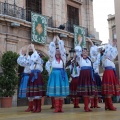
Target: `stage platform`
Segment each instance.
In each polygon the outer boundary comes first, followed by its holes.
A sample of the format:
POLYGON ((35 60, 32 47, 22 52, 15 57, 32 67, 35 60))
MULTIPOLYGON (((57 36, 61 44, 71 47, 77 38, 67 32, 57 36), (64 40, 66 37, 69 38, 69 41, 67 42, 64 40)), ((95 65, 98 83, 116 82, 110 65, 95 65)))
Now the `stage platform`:
POLYGON ((3 108, 0 108, 0 120, 120 120, 120 103, 113 104, 117 107, 117 111, 105 111, 104 109, 104 105, 105 104, 101 103, 98 105, 102 107, 98 109, 93 109, 93 112, 84 112, 83 105, 84 104, 80 104, 80 108, 75 108, 74 109, 72 104, 64 104, 64 113, 53 113, 53 109, 50 109, 51 106, 49 105, 43 105, 42 108, 42 112, 40 113, 33 113, 29 112, 29 113, 23 111, 27 108, 25 107, 19 107, 5 108, 7 109, 3 108))

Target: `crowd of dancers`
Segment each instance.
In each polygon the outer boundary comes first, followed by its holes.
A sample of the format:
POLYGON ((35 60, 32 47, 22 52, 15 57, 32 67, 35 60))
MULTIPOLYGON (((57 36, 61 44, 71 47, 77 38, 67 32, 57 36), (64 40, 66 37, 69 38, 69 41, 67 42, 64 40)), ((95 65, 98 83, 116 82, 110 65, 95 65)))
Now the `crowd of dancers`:
POLYGON ((82 97, 84 101, 84 108, 85 112, 90 112, 93 110, 89 108, 101 108, 98 105, 98 99, 100 96, 104 96, 105 106, 105 110, 111 110, 116 111, 116 107, 113 106, 112 99, 112 95, 116 96, 120 95, 119 86, 119 81, 116 74, 115 66, 114 61, 118 54, 117 48, 116 43, 117 45, 117 40, 113 40, 113 43, 106 45, 103 55, 101 56, 100 52, 97 46, 93 44, 93 43, 90 38, 85 37, 91 44, 90 52, 89 54, 87 48, 82 48, 81 45, 82 41, 82 37, 79 37, 79 42, 77 46, 75 46, 75 53, 73 57, 70 61, 68 66, 67 66, 70 70, 71 76, 71 82, 69 83, 68 75, 67 75, 66 71, 66 51, 64 47, 64 42, 56 35, 53 39, 49 46, 48 55, 49 53, 49 59, 45 66, 46 70, 47 70, 49 75, 47 87, 47 90, 45 90, 43 78, 41 74, 43 70, 43 61, 39 54, 35 49, 33 44, 30 44, 27 49, 27 50, 26 54, 22 48, 21 47, 20 54, 20 55, 17 61, 19 65, 24 67, 24 72, 22 73, 22 77, 20 85, 19 93, 19 97, 21 98, 25 98, 27 97, 29 102, 28 107, 25 111, 28 112, 32 111, 34 113, 41 112, 41 99, 43 96, 47 96, 51 97, 52 105, 51 109, 52 108, 54 108, 55 113, 59 112, 63 112, 63 108, 62 107, 64 98, 68 96, 72 98, 74 104, 74 108, 79 108, 79 98, 82 97), (102 61, 102 65, 104 68, 104 73, 102 79, 102 81, 99 75, 99 69, 100 61, 102 61), (33 52, 31 56, 28 54, 31 49, 33 52), (56 43, 58 44, 58 48, 56 47, 56 43), (89 103, 91 103, 91 106, 89 107, 89 103))

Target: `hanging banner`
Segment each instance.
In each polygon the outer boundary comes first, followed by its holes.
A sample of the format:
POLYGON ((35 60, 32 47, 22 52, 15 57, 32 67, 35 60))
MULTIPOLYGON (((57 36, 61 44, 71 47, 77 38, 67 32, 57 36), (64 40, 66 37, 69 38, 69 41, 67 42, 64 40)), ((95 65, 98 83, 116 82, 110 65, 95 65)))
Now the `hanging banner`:
POLYGON ((31 16, 32 28, 31 39, 34 43, 35 42, 42 44, 45 44, 46 43, 47 35, 47 27, 48 21, 47 17, 33 12, 31 12, 31 16))
POLYGON ((82 48, 86 48, 86 39, 85 35, 86 33, 86 29, 82 27, 74 25, 74 46, 78 45, 78 41, 79 43, 78 39, 81 35, 82 37, 82 41, 81 46, 82 48))

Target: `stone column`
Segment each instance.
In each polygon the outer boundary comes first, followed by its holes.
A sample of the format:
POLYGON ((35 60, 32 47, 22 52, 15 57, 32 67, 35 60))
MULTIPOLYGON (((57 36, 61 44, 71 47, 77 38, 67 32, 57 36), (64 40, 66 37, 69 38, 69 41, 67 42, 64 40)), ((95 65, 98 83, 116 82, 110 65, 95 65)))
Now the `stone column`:
POLYGON ((116 28, 117 40, 117 44, 118 48, 117 46, 118 50, 118 57, 119 71, 119 79, 120 77, 120 46, 119 48, 120 44, 120 0, 114 0, 115 4, 115 14, 116 28))

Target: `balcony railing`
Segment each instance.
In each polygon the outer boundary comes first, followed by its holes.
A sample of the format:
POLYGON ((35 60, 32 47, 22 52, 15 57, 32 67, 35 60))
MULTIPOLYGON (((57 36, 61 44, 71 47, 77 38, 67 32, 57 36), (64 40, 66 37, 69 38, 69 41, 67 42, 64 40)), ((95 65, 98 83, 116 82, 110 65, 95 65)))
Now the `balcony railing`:
MULTIPOLYGON (((6 2, 0 2, 0 14, 6 15, 20 19, 25 20, 31 22, 31 10, 28 10, 21 7, 19 7, 14 4, 10 4, 6 2)), ((74 33, 73 25, 75 25, 71 22, 66 22, 65 25, 65 30, 69 32, 74 33)), ((52 17, 48 17, 48 27, 54 27, 55 29, 55 26, 53 26, 53 21, 52 17)), ((86 37, 88 35, 87 28, 86 29, 86 37)))
MULTIPOLYGON (((18 18, 24 20, 31 22, 31 10, 28 10, 21 7, 16 6, 15 4, 11 4, 4 2, 0 2, 0 14, 7 15, 9 16, 18 18)), ((52 17, 48 17, 48 25, 49 27, 53 27, 52 17)))
MULTIPOLYGON (((73 33, 74 33, 74 29, 73 25, 76 25, 73 23, 68 21, 68 22, 65 23, 65 27, 66 31, 73 33)), ((85 35, 88 36, 88 28, 83 27, 85 30, 85 35)))

